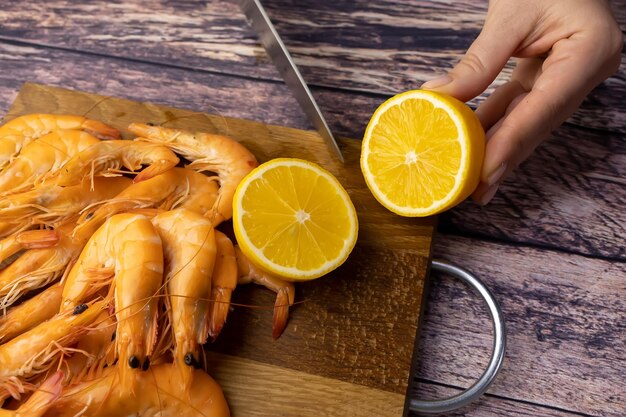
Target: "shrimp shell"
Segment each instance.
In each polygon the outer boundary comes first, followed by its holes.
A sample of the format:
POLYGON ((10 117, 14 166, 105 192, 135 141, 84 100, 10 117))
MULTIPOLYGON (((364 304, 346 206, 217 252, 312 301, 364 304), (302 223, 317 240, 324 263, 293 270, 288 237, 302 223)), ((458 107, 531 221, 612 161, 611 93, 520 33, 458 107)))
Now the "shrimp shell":
POLYGON ((25 332, 45 321, 53 317, 58 312, 61 303, 62 287, 60 284, 54 284, 44 291, 23 302, 17 306, 12 308, 4 315, 0 319, 0 343, 4 343, 25 332))
POLYGON ((179 209, 159 214, 152 221, 162 238, 165 258, 165 279, 169 304, 170 320, 174 334, 174 365, 180 370, 181 384, 186 392, 191 387, 193 367, 200 363, 199 348, 206 341, 208 334, 209 306, 209 298, 211 294, 211 276, 213 272, 216 255, 215 233, 211 222, 201 215, 186 209, 179 209))
POLYGON ((56 315, 50 319, 23 333, 4 344, 0 345, 0 391, 5 391, 15 398, 19 399, 20 395, 24 390, 23 382, 16 377, 27 379, 49 370, 53 360, 69 346, 75 343, 80 335, 86 331, 87 326, 94 322, 102 310, 103 306, 102 302, 97 302, 79 312, 71 311, 56 315))
POLYGON ((61 311, 71 310, 91 297, 100 289, 106 288, 109 284, 114 293, 116 317, 118 321, 116 340, 116 351, 120 360, 121 383, 128 389, 133 389, 131 368, 147 368, 149 364, 149 357, 156 343, 157 336, 158 300, 157 296, 161 288, 163 272, 163 252, 161 240, 149 219, 142 215, 125 213, 112 216, 92 235, 65 281, 61 311))
POLYGON ((0 272, 0 309, 5 309, 14 303, 27 292, 47 285, 64 275, 68 266, 78 257, 86 239, 79 237, 73 238, 70 234, 74 227, 74 223, 68 223, 55 230, 60 240, 56 246, 45 248, 30 249, 25 252, 11 264, 0 272))
POLYGON ((0 199, 0 222, 18 223, 24 226, 31 224, 44 224, 55 227, 67 221, 86 207, 94 203, 114 197, 130 185, 132 180, 124 177, 117 177, 113 178, 95 178, 93 183, 85 182, 78 185, 63 187, 52 185, 45 185, 23 193, 13 194, 0 199))
POLYGON ((63 372, 57 371, 45 380, 35 392, 16 410, 8 410, 0 409, 0 417, 42 417, 50 407, 55 400, 60 396, 62 389, 63 372))
POLYGON ((92 206, 85 210, 78 221, 77 232, 85 228, 89 228, 91 224, 97 224, 114 214, 142 208, 160 208, 164 210, 169 210, 175 208, 186 208, 204 214, 204 210, 211 207, 217 199, 218 191, 218 186, 211 178, 191 170, 182 168, 174 168, 148 180, 133 184, 112 199, 106 200, 92 206))
POLYGON ((101 378, 66 388, 57 401, 53 403, 47 416, 56 417, 72 415, 76 417, 85 416, 93 417, 132 416, 187 417, 230 417, 230 412, 221 388, 208 374, 200 370, 193 370, 193 383, 190 388, 189 396, 185 395, 175 375, 176 370, 169 363, 152 366, 149 371, 134 374, 134 384, 141 387, 141 395, 135 395, 120 385, 117 376, 116 368, 120 366, 113 367, 101 378))
POLYGON ((178 164, 179 158, 167 147, 148 143, 125 140, 111 140, 97 143, 81 151, 68 160, 61 171, 48 180, 62 187, 79 184, 86 178, 92 178, 96 175, 119 175, 119 171, 122 166, 133 172, 140 169, 142 165, 150 165, 135 176, 134 183, 147 180, 172 168, 178 164))
POLYGON ((9 194, 28 190, 48 176, 57 171, 75 154, 101 141, 97 138, 85 132, 77 130, 60 130, 52 132, 41 137, 25 146, 17 157, 10 162, 0 175, 0 193, 9 194))
POLYGON ((69 115, 37 114, 30 114, 19 116, 0 127, 0 168, 4 167, 19 151, 31 141, 51 132, 55 130, 66 130, 71 129, 78 130, 82 130, 100 139, 119 139, 120 135, 119 131, 98 121, 85 118, 81 116, 69 115))
POLYGON ((212 209, 212 213, 206 215, 212 218, 215 226, 232 217, 232 206, 233 198, 236 188, 242 179, 253 169, 258 166, 258 162, 252 153, 240 143, 227 136, 198 132, 192 132, 136 123, 132 123, 128 129, 140 137, 139 140, 166 145, 192 162, 188 167, 200 171, 209 171, 217 173, 220 185, 219 196, 212 209))
POLYGON ((212 277, 212 287, 209 326, 209 334, 214 341, 221 331, 226 321, 230 306, 231 295, 237 284, 237 262, 234 247, 231 240, 222 232, 216 231, 215 236, 217 250, 216 261, 212 277))

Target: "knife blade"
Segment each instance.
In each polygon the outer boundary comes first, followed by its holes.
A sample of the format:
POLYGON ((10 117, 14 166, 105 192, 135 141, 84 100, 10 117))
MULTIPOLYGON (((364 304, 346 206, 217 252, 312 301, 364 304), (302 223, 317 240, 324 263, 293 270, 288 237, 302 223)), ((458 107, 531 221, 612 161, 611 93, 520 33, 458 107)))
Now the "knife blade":
POLYGON ((239 0, 239 4, 250 24, 256 31, 262 44, 288 87, 309 119, 313 124, 328 146, 336 155, 340 161, 345 162, 342 153, 321 111, 299 71, 259 0, 239 0))

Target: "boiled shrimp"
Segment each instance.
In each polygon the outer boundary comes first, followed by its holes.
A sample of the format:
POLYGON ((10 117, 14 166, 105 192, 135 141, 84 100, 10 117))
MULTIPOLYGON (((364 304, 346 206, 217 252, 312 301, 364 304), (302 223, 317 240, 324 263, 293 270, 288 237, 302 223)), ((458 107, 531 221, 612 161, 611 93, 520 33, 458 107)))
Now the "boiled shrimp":
POLYGON ((120 175, 120 170, 123 166, 133 172, 140 169, 142 165, 150 165, 134 177, 134 183, 149 179, 170 169, 177 165, 179 161, 178 157, 167 147, 143 142, 124 140, 112 140, 100 142, 81 151, 68 160, 61 170, 47 180, 59 186, 67 186, 79 184, 86 178, 93 179, 95 175, 120 175))
POLYGON ((217 252, 216 257, 216 261, 212 277, 212 290, 210 307, 209 334, 214 341, 221 331, 225 323, 230 307, 231 296, 237 284, 237 264, 234 246, 229 238, 222 232, 216 231, 215 236, 217 252))
MULTIPOLYGON (((75 223, 70 222, 61 226, 54 231, 58 236, 58 243, 53 247, 32 249, 26 251, 12 263, 0 272, 0 309, 5 309, 13 304, 25 294, 32 290, 43 287, 62 277, 71 263, 77 258, 87 238, 81 235, 74 237, 72 235, 75 223)), ((84 229, 85 234, 87 237, 90 230, 84 229)))
POLYGON ((209 298, 211 294, 211 276, 213 272, 216 255, 215 233, 211 222, 201 215, 186 209, 179 209, 159 214, 152 220, 163 241, 165 264, 165 278, 171 323, 175 341, 174 350, 174 364, 180 371, 181 385, 186 393, 191 388, 193 369, 200 363, 199 348, 206 340, 208 335, 209 307, 209 298))
POLYGON ((183 390, 174 374, 175 370, 169 363, 152 366, 149 372, 135 373, 133 384, 142 387, 141 395, 134 395, 119 384, 115 367, 109 370, 103 377, 64 389, 60 397, 52 405, 46 416, 52 417, 71 416, 77 417, 84 416, 95 417, 126 416, 192 417, 229 417, 230 412, 221 388, 208 374, 200 370, 193 370, 193 383, 188 396, 184 394, 183 390))
POLYGON ((261 270, 254 266, 238 247, 235 248, 238 270, 238 283, 243 284, 251 282, 261 285, 277 293, 274 309, 272 335, 274 339, 280 337, 287 323, 289 308, 294 303, 295 293, 295 289, 292 283, 284 281, 279 278, 261 270))
POLYGON ((66 378, 66 383, 74 384, 87 380, 92 380, 102 376, 106 368, 114 363, 115 356, 114 345, 116 327, 117 323, 114 316, 107 311, 102 311, 100 315, 95 321, 93 325, 88 328, 85 334, 80 336, 75 348, 76 352, 68 359, 64 361, 62 368, 65 372, 66 378))
POLYGON ((100 139, 119 139, 120 135, 119 131, 100 122, 80 116, 70 115, 34 114, 19 116, 0 127, 0 168, 4 167, 19 151, 31 141, 49 133, 55 130, 82 130, 100 139))
POLYGON ((0 394, 8 394, 17 399, 25 390, 24 380, 31 378, 35 375, 45 372, 52 366, 52 361, 65 351, 78 340, 79 336, 85 332, 88 325, 94 322, 102 310, 103 306, 102 301, 89 306, 85 304, 74 310, 56 315, 50 319, 23 333, 4 344, 0 345, 0 394))
POLYGON ((217 184, 207 176, 188 169, 180 168, 175 168, 148 180, 133 184, 112 199, 103 201, 86 209, 78 220, 77 232, 94 224, 100 223, 112 215, 134 209, 153 208, 160 208, 164 210, 169 210, 175 208, 187 208, 194 211, 203 213, 204 209, 213 205, 217 197, 217 184))
POLYGON ((62 294, 62 286, 59 284, 54 284, 44 291, 36 295, 16 306, 8 310, 6 314, 0 317, 0 343, 4 343, 25 332, 45 321, 51 318, 58 313, 60 307, 62 294))
POLYGON ((216 227, 220 222, 232 218, 232 207, 233 197, 237 186, 240 182, 258 163, 253 154, 241 144, 230 137, 206 133, 186 131, 134 123, 129 126, 130 131, 137 135, 143 140, 166 145, 192 162, 188 167, 196 170, 213 172, 218 175, 220 186, 218 199, 212 208, 212 212, 207 214, 216 227))
POLYGON ((31 230, 17 233, 1 240, 0 241, 0 263, 22 250, 44 248, 55 246, 59 240, 59 234, 53 230, 31 230))
POLYGON ((9 163, 0 175, 0 193, 5 194, 25 191, 32 188, 37 183, 58 170, 75 154, 101 141, 97 138, 85 132, 77 130, 58 130, 43 136, 25 146, 17 157, 9 163))
POLYGON ((15 410, 10 410, 0 409, 0 417, 42 417, 47 411, 55 400, 61 395, 62 389, 63 372, 57 371, 46 379, 30 397, 15 410))
POLYGON ((65 280, 61 311, 71 310, 91 297, 99 290, 109 288, 114 290, 115 310, 117 320, 116 341, 116 351, 120 364, 121 384, 126 388, 132 390, 133 371, 137 368, 147 369, 149 365, 149 357, 156 343, 157 333, 158 294, 161 288, 163 271, 163 253, 161 240, 150 221, 144 216, 136 214, 117 214, 106 221, 91 237, 65 280))
POLYGON ((0 222, 19 224, 25 227, 31 224, 43 224, 54 227, 66 222, 86 207, 97 202, 109 199, 117 195, 131 184, 131 180, 124 177, 116 177, 114 178, 95 178, 93 184, 86 182, 74 186, 62 187, 54 185, 45 185, 26 192, 10 195, 0 199, 0 222))

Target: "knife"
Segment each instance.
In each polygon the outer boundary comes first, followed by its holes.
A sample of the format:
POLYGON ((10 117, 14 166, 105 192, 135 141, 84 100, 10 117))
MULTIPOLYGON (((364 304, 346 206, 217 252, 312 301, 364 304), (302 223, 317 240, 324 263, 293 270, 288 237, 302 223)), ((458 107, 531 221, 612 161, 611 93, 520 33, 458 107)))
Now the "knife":
POLYGON ((264 9, 259 0, 239 0, 240 5, 250 24, 256 31, 264 48, 301 107, 320 134, 330 149, 336 154, 340 161, 344 162, 343 155, 318 106, 307 85, 264 9))

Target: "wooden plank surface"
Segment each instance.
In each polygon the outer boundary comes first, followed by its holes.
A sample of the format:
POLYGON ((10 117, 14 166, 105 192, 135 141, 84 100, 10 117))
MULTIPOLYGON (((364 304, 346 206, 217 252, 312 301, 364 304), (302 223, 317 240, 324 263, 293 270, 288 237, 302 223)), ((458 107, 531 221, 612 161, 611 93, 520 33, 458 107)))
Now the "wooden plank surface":
MULTIPOLYGON (((448 232, 561 249, 584 254, 625 260, 623 240, 625 223, 623 207, 626 201, 626 147, 622 134, 602 132, 570 126, 563 126, 555 132, 511 178, 502 185, 492 204, 484 208, 469 202, 443 216, 441 225, 448 232)), ((7 99, 0 104, 0 111, 5 111, 23 82, 32 81, 138 100, 152 101, 171 106, 301 128, 310 128, 309 122, 286 87, 282 84, 190 71, 85 54, 0 43, 0 58, 3 70, 0 74, 0 94, 7 99)), ((332 130, 340 135, 356 138, 361 137, 370 116, 381 100, 364 94, 325 90, 314 90, 314 94, 325 113, 332 130)))
MULTIPOLYGON (((319 163, 338 177, 350 195, 359 216, 359 237, 356 247, 345 264, 322 279, 297 284, 297 299, 304 302, 291 308, 289 325, 277 342, 271 339, 271 312, 274 293, 250 286, 236 290, 233 303, 266 308, 235 308, 219 338, 211 349, 258 364, 263 372, 252 371, 245 380, 217 380, 233 388, 233 402, 241 405, 236 416, 252 415, 253 403, 243 401, 249 384, 260 385, 265 396, 286 395, 285 386, 264 385, 266 369, 262 364, 285 370, 282 379, 286 386, 297 386, 299 374, 309 374, 311 381, 337 380, 345 393, 364 396, 371 392, 390 406, 384 410, 364 408, 352 409, 354 416, 402 416, 409 381, 415 341, 435 218, 415 219, 399 218, 382 208, 367 190, 359 168, 360 143, 353 140, 341 141, 346 163, 342 164, 335 160, 317 133, 165 107, 33 84, 24 84, 5 119, 28 113, 58 113, 81 114, 88 110, 91 117, 123 130, 132 122, 166 123, 169 127, 226 134, 245 144, 261 162, 277 157, 298 157, 319 163)), ((311 396, 308 400, 333 408, 339 399, 326 396, 311 396)), ((295 415, 293 409, 285 408, 284 415, 295 415)))
MULTIPOLYGON (((623 222, 611 222, 624 216, 626 154, 623 149, 624 113, 622 99, 625 79, 623 58, 620 73, 597 90, 572 120, 586 128, 564 126, 502 187, 504 192, 484 209, 467 202, 444 217, 440 223, 446 232, 438 237, 434 252, 477 272, 490 286, 497 281, 496 295, 507 299, 506 314, 515 322, 507 329, 515 354, 486 397, 452 415, 459 416, 626 416, 623 396, 598 396, 599 387, 626 387, 626 375, 617 374, 626 360, 623 347, 624 327, 608 327, 603 335, 598 326, 623 322, 625 288, 622 283, 599 292, 606 269, 623 275, 623 222), (539 363, 553 362, 561 367, 548 366, 532 372, 518 369, 538 363, 547 345, 549 355, 539 363), (574 288, 565 285, 595 273, 598 283, 585 279, 574 288), (475 258, 490 259, 490 267, 480 266, 475 258), (535 330, 543 323, 548 323, 538 334, 546 340, 540 341, 535 330), (585 127, 614 130, 610 133, 596 132, 585 127), (522 255, 510 261, 509 254, 519 250, 522 255), (579 338, 593 349, 586 350, 574 338, 579 338), (500 270, 510 272, 505 282, 500 270)), ((28 0, 18 5, 4 1, 0 13, 0 111, 5 112, 23 81, 29 80, 193 109, 302 128, 311 127, 293 99, 278 81, 276 73, 257 43, 255 34, 245 26, 237 7, 229 2, 178 2, 175 9, 156 1, 71 2, 54 0, 46 5, 28 0)), ((313 91, 334 130, 347 137, 359 138, 373 109, 393 90, 411 88, 453 64, 478 31, 484 1, 417 1, 289 2, 266 0, 265 4, 309 82, 315 83, 313 91), (433 56, 430 44, 438 41, 441 53, 433 56), (309 8, 308 16, 292 9, 309 8), (370 42, 373 33, 382 35, 370 42)), ((421 381, 413 386, 416 396, 433 398, 456 392, 480 374, 491 343, 488 320, 478 301, 460 285, 436 280, 426 313, 419 350, 434 353, 431 361, 417 370, 421 381)), ((626 1, 611 2, 624 31, 626 1)))
MULTIPOLYGON (((335 2, 268 0, 264 4, 305 78, 311 85, 361 91, 386 96, 412 88, 452 67, 459 59, 480 30, 485 16, 487 1, 462 1, 442 0, 426 2, 420 0, 371 2, 365 0, 335 2)), ((191 1, 171 3, 150 1, 112 2, 107 1, 79 2, 56 0, 44 3, 30 0, 19 2, 6 2, 0 15, 0 39, 27 41, 31 43, 192 69, 264 79, 280 79, 234 1, 191 1)), ((579 125, 625 132, 626 105, 620 98, 626 91, 626 63, 618 73, 593 92, 569 122, 579 125)), ((613 2, 619 20, 625 23, 626 9, 622 2, 613 2)), ((512 69, 509 64, 492 88, 506 81, 512 69)), ((491 88, 479 98, 471 102, 474 106, 491 92, 491 88)))
MULTIPOLYGON (((562 410, 597 416, 626 416, 625 364, 626 360, 625 289, 626 263, 596 259, 553 251, 501 244, 448 235, 437 235, 434 250, 436 256, 455 262, 462 262, 463 266, 478 275, 494 293, 502 308, 507 325, 508 343, 502 372, 488 392, 501 397, 522 400, 532 398, 533 402, 562 410)), ((492 342, 491 325, 484 305, 463 286, 449 278, 432 278, 431 291, 426 307, 417 357, 419 362, 417 374, 422 378, 459 387, 467 387, 478 377, 486 365, 492 342)))

